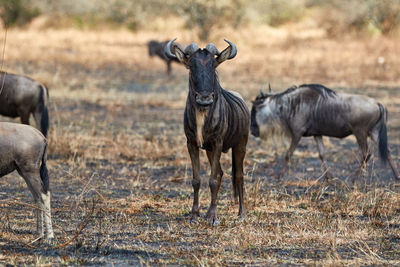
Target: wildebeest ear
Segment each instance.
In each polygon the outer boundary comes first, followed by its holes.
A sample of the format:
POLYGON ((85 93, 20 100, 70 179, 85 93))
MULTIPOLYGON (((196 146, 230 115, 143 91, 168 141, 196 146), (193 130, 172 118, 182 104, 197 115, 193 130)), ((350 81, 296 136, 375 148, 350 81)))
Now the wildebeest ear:
POLYGON ((184 64, 187 69, 188 67, 188 58, 184 52, 178 45, 174 45, 172 48, 173 52, 176 56, 179 61, 183 64, 184 64))
POLYGON ((174 39, 169 41, 164 47, 164 52, 167 57, 173 59, 177 59, 182 63, 188 68, 188 57, 180 45, 174 43, 174 42, 177 38, 174 39))
POLYGON ((230 45, 222 51, 218 56, 216 59, 217 65, 217 66, 226 60, 231 59, 235 57, 237 53, 237 49, 235 45, 231 42, 225 39, 225 41, 230 45))

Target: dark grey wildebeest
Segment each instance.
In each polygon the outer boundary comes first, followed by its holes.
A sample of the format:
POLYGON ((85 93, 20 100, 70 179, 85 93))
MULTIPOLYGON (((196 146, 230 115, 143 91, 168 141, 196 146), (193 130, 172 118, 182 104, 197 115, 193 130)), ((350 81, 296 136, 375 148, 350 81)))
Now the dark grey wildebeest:
POLYGON ((47 141, 43 134, 36 129, 28 125, 5 122, 0 122, 0 177, 10 173, 15 170, 22 176, 32 194, 37 207, 36 213, 37 217, 37 232, 40 238, 45 237, 46 241, 54 238, 51 219, 50 201, 49 180, 48 171, 46 166, 47 148, 47 141))
POLYGON ((324 149, 322 136, 341 138, 354 135, 360 148, 362 157, 360 167, 352 181, 362 173, 370 156, 367 137, 369 137, 378 145, 380 157, 384 162, 388 161, 396 178, 399 179, 399 174, 392 160, 388 147, 387 126, 386 128, 387 112, 383 105, 368 96, 339 93, 318 84, 306 84, 299 87, 292 87, 281 93, 275 94, 260 93, 253 102, 251 113, 251 132, 254 136, 266 139, 272 134, 279 134, 288 136, 291 141, 290 146, 285 156, 279 177, 282 176, 293 153, 302 136, 313 136, 316 142, 323 169, 327 178, 331 177, 324 159, 324 149))
POLYGON ((29 124, 30 115, 32 114, 35 120, 37 126, 46 138, 48 133, 49 123, 49 117, 47 105, 48 101, 48 91, 46 87, 38 82, 28 77, 20 75, 3 72, 0 72, 1 77, 0 80, 0 115, 15 118, 20 117, 22 124, 29 124))
POLYGON ((199 148, 205 149, 211 168, 211 176, 209 182, 211 193, 211 203, 207 213, 206 218, 210 225, 215 225, 217 221, 217 197, 223 174, 220 164, 221 152, 225 153, 232 147, 232 179, 235 201, 239 196, 239 216, 241 220, 245 217, 243 176, 243 164, 249 132, 250 116, 249 111, 243 99, 238 93, 224 90, 219 83, 216 71, 217 66, 226 60, 234 58, 237 52, 235 45, 227 40, 229 46, 220 53, 213 44, 208 44, 205 49, 199 49, 197 45, 193 43, 184 49, 174 43, 175 39, 166 44, 166 54, 172 58, 178 58, 189 70, 189 89, 184 116, 184 129, 187 140, 187 147, 191 159, 193 175, 192 185, 194 190, 194 199, 191 214, 191 220, 195 221, 199 216, 200 163, 199 158, 199 148))
POLYGON ((171 73, 171 63, 174 62, 180 63, 178 59, 176 58, 171 58, 166 55, 164 50, 165 46, 168 42, 168 41, 163 42, 159 42, 155 40, 152 40, 148 42, 148 44, 149 56, 153 56, 156 55, 164 61, 167 65, 167 74, 170 75, 171 73))

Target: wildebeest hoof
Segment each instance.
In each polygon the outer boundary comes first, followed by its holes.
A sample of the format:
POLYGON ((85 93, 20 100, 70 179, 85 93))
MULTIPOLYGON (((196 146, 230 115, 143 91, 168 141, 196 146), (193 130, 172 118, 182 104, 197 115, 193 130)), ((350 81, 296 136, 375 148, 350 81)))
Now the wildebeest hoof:
POLYGON ((44 240, 46 245, 51 246, 55 245, 55 239, 53 236, 52 238, 48 238, 44 240))
POLYGON ((217 226, 219 222, 218 221, 216 217, 214 218, 208 218, 206 219, 209 225, 212 226, 217 226))
POLYGON ((198 219, 200 216, 200 214, 198 213, 192 213, 190 217, 190 223, 194 224, 198 223, 198 219))
POLYGON ((209 210, 206 215, 206 220, 210 226, 216 226, 218 224, 217 215, 215 211, 216 210, 209 210))
POLYGON ((238 222, 241 223, 245 221, 245 217, 247 216, 243 215, 240 215, 238 219, 238 222))

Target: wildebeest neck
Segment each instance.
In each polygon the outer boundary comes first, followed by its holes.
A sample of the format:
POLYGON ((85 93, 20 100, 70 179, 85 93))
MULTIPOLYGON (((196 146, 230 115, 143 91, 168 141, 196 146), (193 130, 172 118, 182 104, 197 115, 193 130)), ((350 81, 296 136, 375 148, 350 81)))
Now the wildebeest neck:
POLYGON ((259 137, 259 126, 256 120, 256 109, 254 105, 251 110, 251 124, 250 128, 251 130, 251 134, 256 137, 259 137))

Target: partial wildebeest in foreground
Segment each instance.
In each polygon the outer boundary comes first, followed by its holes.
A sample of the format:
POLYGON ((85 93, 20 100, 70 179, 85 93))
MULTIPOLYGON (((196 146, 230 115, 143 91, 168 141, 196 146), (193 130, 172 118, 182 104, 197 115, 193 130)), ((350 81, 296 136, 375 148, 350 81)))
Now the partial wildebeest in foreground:
POLYGON ((0 72, 1 77, 0 80, 0 115, 11 117, 13 118, 20 117, 22 124, 29 124, 30 113, 31 115, 32 113, 37 126, 46 138, 47 136, 49 125, 49 118, 47 105, 48 99, 48 90, 45 86, 34 80, 28 77, 20 75, 3 72, 0 72))
POLYGON ((197 45, 193 43, 184 49, 174 43, 175 39, 168 42, 165 49, 168 56, 172 58, 178 58, 189 70, 189 89, 184 116, 184 129, 187 140, 187 146, 191 159, 193 175, 192 185, 194 190, 194 199, 191 214, 191 220, 194 221, 200 216, 199 211, 200 167, 199 156, 199 148, 205 149, 211 168, 211 176, 209 182, 211 193, 211 203, 207 213, 206 218, 210 225, 215 225, 217 221, 217 197, 223 174, 220 164, 221 152, 225 153, 232 147, 232 179, 235 201, 239 196, 239 216, 242 220, 245 216, 243 174, 243 164, 249 132, 250 116, 249 111, 243 99, 238 93, 224 90, 219 83, 216 71, 217 66, 226 60, 234 58, 237 52, 236 45, 226 40, 229 46, 220 53, 213 44, 208 44, 205 49, 199 49, 197 45))
POLYGON ((48 171, 46 166, 47 148, 47 140, 38 130, 28 125, 4 122, 0 122, 0 177, 10 173, 15 170, 23 177, 28 187, 32 194, 37 207, 36 213, 37 217, 37 232, 40 238, 45 237, 46 241, 54 238, 51 219, 50 201, 49 180, 48 171))
POLYGON ((379 155, 384 162, 388 161, 396 178, 400 179, 399 174, 392 160, 388 146, 387 127, 386 129, 387 112, 384 107, 373 99, 367 96, 338 93, 319 84, 306 84, 299 87, 292 87, 279 94, 268 94, 261 91, 254 101, 251 113, 251 133, 255 136, 265 139, 269 138, 271 133, 285 135, 291 137, 291 144, 285 156, 279 177, 282 176, 293 153, 302 136, 313 136, 317 144, 319 156, 322 162, 322 167, 327 179, 331 177, 324 159, 324 149, 322 136, 342 138, 354 134, 361 151, 362 162, 356 175, 351 181, 360 176, 370 156, 367 137, 371 138, 379 147, 379 155))
POLYGON ((164 51, 165 45, 169 42, 167 41, 163 42, 159 42, 154 40, 152 40, 148 42, 148 45, 149 55, 152 56, 156 55, 164 61, 166 62, 167 66, 167 74, 170 75, 171 73, 171 64, 172 62, 176 62, 179 63, 179 60, 176 58, 169 58, 165 53, 165 49, 164 51))

